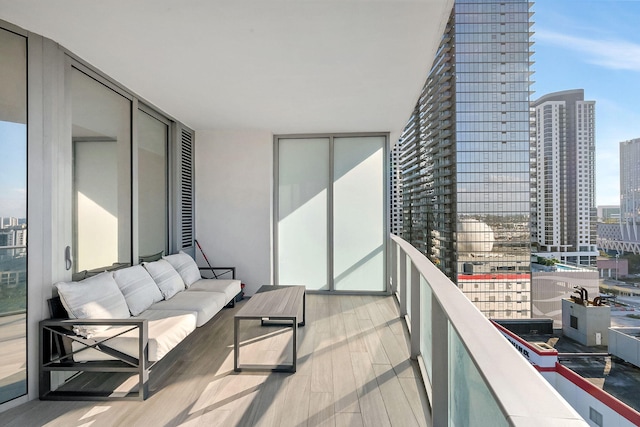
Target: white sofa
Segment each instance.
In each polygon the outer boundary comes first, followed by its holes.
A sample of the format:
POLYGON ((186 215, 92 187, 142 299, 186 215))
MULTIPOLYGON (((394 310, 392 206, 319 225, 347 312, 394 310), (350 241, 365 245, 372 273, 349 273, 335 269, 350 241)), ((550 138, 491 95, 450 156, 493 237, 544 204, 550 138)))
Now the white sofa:
MULTIPOLYGON (((70 370, 69 366, 80 368, 92 366, 92 370, 107 369, 113 371, 112 365, 123 364, 122 371, 138 372, 140 376, 137 398, 145 399, 148 393, 146 381, 151 366, 161 359, 198 327, 204 325, 224 307, 233 304, 237 295, 241 292, 241 282, 235 279, 201 279, 199 268, 190 256, 182 253, 166 256, 159 260, 100 274, 78 282, 62 282, 55 284, 62 304, 68 315, 69 320, 49 319, 41 322, 42 355, 40 393, 41 399, 66 397, 64 392, 51 391, 50 372, 54 370, 70 370), (72 344, 66 350, 54 349, 52 336, 62 336, 72 344)), ((100 398, 101 394, 80 396, 76 393, 67 396, 75 399, 82 398, 91 399, 100 398)))

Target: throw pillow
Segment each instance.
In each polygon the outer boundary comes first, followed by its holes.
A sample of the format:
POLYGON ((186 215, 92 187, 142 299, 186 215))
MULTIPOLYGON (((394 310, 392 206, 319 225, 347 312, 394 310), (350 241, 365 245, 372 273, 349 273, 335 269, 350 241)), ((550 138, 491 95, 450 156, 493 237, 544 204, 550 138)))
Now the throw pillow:
POLYGON ((181 276, 187 288, 197 281, 201 279, 199 268, 193 258, 181 250, 179 253, 163 257, 166 261, 168 261, 181 276))
POLYGON ((154 303, 162 300, 163 296, 156 284, 145 268, 139 265, 113 271, 113 276, 125 299, 132 315, 137 316, 148 308, 154 303))
POLYGON ((143 263, 143 266, 151 276, 166 300, 169 299, 179 292, 185 289, 184 283, 181 277, 168 261, 162 259, 157 261, 148 263, 143 263))
MULTIPOLYGON (((131 316, 125 299, 111 273, 105 272, 78 282, 60 282, 55 284, 64 307, 71 318, 84 319, 125 319, 131 316)), ((99 331, 108 329, 109 325, 81 326, 75 328, 76 333, 89 337, 99 331)))

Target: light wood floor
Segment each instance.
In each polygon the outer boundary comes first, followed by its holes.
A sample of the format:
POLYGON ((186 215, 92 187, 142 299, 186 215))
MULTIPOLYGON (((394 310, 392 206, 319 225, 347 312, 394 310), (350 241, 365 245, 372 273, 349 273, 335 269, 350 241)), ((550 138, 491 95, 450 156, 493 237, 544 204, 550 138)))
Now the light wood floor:
MULTIPOLYGON (((225 309, 214 319, 190 335, 184 343, 157 366, 151 377, 151 396, 144 402, 123 401, 105 402, 52 402, 34 401, 0 414, 0 425, 5 426, 264 426, 428 426, 430 416, 416 362, 409 360, 408 335, 393 297, 307 295, 307 325, 299 329, 298 369, 296 373, 234 373, 233 368, 233 315, 242 302, 233 309, 225 309)), ((241 363, 273 362, 287 359, 291 343, 291 328, 263 327, 247 321, 242 324, 241 363)))

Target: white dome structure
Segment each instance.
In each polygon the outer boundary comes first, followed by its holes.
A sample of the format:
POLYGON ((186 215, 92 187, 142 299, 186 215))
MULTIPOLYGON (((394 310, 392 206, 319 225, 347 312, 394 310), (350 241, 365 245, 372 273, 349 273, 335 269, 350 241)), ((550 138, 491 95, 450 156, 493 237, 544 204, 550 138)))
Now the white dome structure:
POLYGON ((457 240, 458 252, 474 253, 479 252, 491 252, 495 241, 494 233, 490 226, 483 222, 473 219, 466 219, 458 222, 457 240))

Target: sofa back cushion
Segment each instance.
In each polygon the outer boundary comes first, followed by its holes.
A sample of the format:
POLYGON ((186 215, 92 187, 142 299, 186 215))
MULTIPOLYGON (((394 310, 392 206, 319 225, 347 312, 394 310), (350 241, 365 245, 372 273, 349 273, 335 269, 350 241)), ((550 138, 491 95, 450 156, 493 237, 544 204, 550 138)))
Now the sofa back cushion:
POLYGON ((169 299, 179 292, 185 289, 185 285, 181 277, 168 261, 162 259, 157 261, 148 263, 142 263, 143 266, 151 276, 166 300, 169 299))
POLYGON ((181 250, 180 253, 162 257, 171 264, 181 277, 186 287, 189 288, 192 284, 201 279, 199 268, 193 258, 181 250))
MULTIPOLYGON (((105 272, 78 282, 60 282, 55 284, 62 302, 70 318, 85 319, 125 319, 130 317, 129 309, 123 295, 110 272, 105 272)), ((83 326, 74 328, 77 333, 88 337, 99 331, 105 330, 109 326, 83 326)))
POLYGON ((132 315, 137 316, 148 308, 154 303, 162 300, 163 296, 159 288, 145 268, 139 265, 134 266, 119 270, 113 272, 113 277, 124 297, 132 315))

